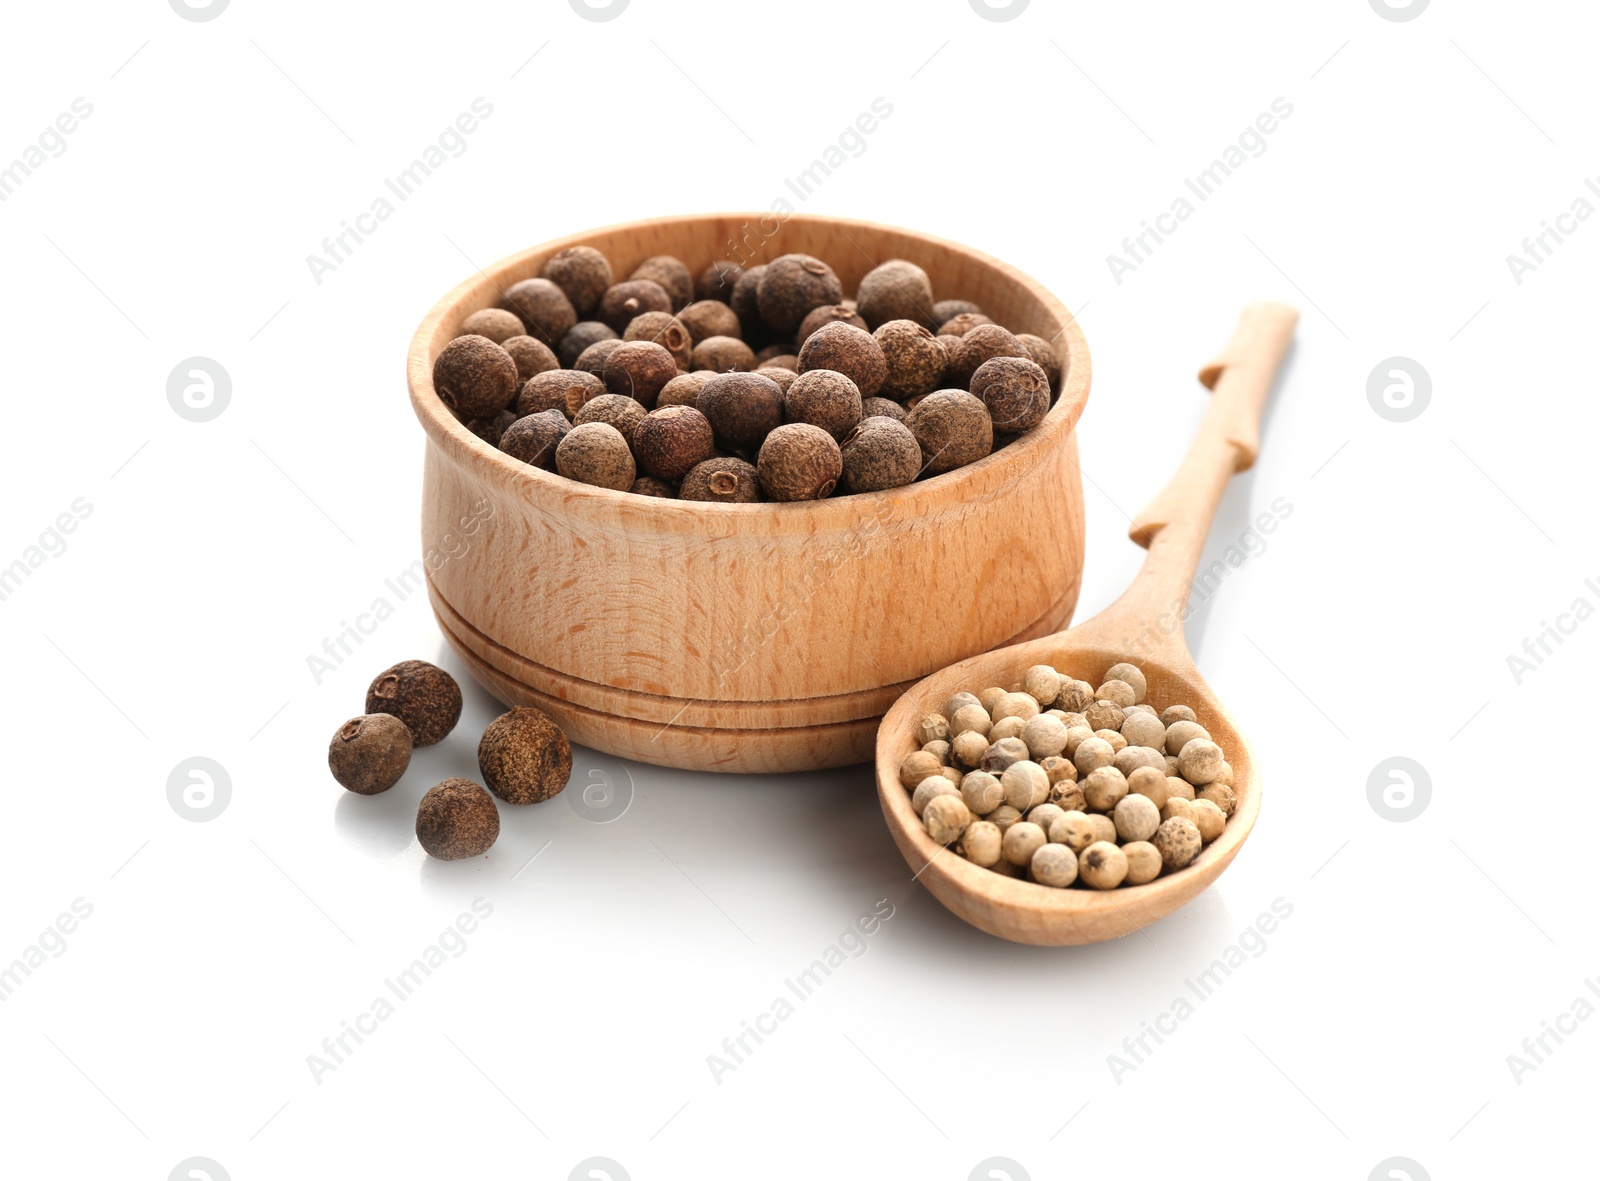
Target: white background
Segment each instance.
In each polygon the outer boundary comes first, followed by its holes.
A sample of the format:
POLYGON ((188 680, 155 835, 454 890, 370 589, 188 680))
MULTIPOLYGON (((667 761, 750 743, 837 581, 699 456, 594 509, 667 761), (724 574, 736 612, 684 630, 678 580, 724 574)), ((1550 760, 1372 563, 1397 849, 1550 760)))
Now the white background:
POLYGON ((1413 21, 1385 21, 1368 4, 1034 5, 1011 21, 981 20, 966 3, 633 4, 611 22, 584 21, 563 0, 420 7, 237 1, 208 22, 147 0, 8 11, 0 162, 21 154, 79 96, 94 111, 0 207, 8 413, 0 566, 19 558, 80 497, 93 511, 0 607, 8 671, 0 964, 21 956, 76 898, 94 910, 0 1005, 5 1174, 156 1178, 201 1155, 235 1178, 476 1175, 564 1178, 580 1159, 604 1155, 634 1177, 959 1177, 996 1155, 1013 1177, 1225 1175, 1359 1178, 1401 1154, 1435 1177, 1527 1175, 1549 1168, 1583 1137, 1600 1033, 1589 1020, 1518 1082, 1506 1061, 1600 976, 1592 919, 1592 660, 1600 625, 1584 623, 1518 685, 1506 660, 1600 577, 1592 521, 1596 218, 1517 284, 1505 260, 1599 177, 1589 11, 1438 2, 1413 21), (420 594, 403 602, 351 660, 316 683, 306 660, 417 557, 421 437, 404 395, 402 357, 417 320, 475 266, 579 228, 674 212, 763 208, 880 95, 894 113, 800 208, 906 225, 968 243, 1021 266, 1081 313, 1096 372, 1081 432, 1090 532, 1080 619, 1108 603, 1138 567, 1126 520, 1172 472, 1206 403, 1193 377, 1251 297, 1284 298, 1305 313, 1255 470, 1237 481, 1214 528, 1213 558, 1278 496, 1294 511, 1190 629, 1199 664, 1254 741, 1267 786, 1259 827, 1225 878, 1184 911, 1116 944, 1064 950, 1014 947, 964 926, 906 878, 863 769, 759 779, 661 771, 579 751, 575 784, 598 768, 636 791, 621 821, 589 824, 562 800, 513 812, 487 858, 432 864, 410 835, 416 800, 437 778, 466 773, 495 703, 471 684, 461 726, 384 797, 348 797, 327 776, 324 747, 378 670, 403 657, 435 658, 457 673, 420 594), (318 285, 305 262, 480 95, 494 113, 418 194, 318 285), (714 1082, 706 1058, 882 898, 895 916, 738 1070, 714 1082), (1106 262, 1279 96, 1294 114, 1148 261, 1117 283, 1106 262), (494 910, 446 965, 332 1073, 315 1080, 307 1061, 478 896, 494 910), (1152 1056, 1116 1082, 1107 1061, 1279 897, 1294 913, 1152 1056), (233 399, 213 422, 186 422, 167 405, 167 374, 196 354, 227 368, 233 399), (1411 823, 1386 821, 1367 803, 1368 772, 1398 754, 1428 769, 1432 803, 1411 823), (1367 374, 1398 354, 1431 374, 1432 403, 1412 422, 1388 422, 1367 403, 1367 374), (167 775, 192 755, 217 759, 232 780, 227 810, 198 824, 168 806, 167 775))

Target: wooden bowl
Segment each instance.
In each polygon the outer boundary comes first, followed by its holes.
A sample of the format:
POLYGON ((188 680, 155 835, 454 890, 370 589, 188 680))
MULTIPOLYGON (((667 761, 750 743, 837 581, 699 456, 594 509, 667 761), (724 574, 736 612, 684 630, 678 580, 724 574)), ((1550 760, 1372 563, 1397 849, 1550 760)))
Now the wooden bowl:
POLYGON ((1058 631, 1071 616, 1080 590, 1084 511, 1074 432, 1091 384, 1088 345, 1068 310, 1038 283, 1008 265, 968 248, 910 231, 837 218, 769 214, 676 216, 588 231, 513 255, 455 288, 427 314, 413 338, 406 368, 412 404, 427 435, 421 535, 430 597, 444 635, 484 686, 504 702, 541 707, 555 717, 574 741, 619 756, 661 765, 728 772, 781 772, 870 761, 879 719, 906 687, 933 671, 978 653, 1058 631), (751 266, 791 252, 817 255, 836 269, 848 294, 870 268, 893 257, 914 261, 930 274, 936 298, 969 298, 1005 327, 1052 340, 1063 372, 1060 394, 1041 426, 975 464, 895 490, 805 503, 733 505, 655 499, 583 485, 518 462, 472 435, 439 399, 430 380, 434 360, 468 314, 495 305, 505 287, 539 273, 550 254, 583 243, 605 252, 619 282, 650 255, 673 254, 696 272, 718 258, 751 266))

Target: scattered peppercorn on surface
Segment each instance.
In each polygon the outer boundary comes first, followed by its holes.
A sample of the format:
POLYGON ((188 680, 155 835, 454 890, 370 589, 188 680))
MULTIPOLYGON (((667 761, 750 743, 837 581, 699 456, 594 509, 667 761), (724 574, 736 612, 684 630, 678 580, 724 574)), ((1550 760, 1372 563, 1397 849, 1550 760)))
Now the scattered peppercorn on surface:
POLYGON ((620 282, 603 252, 582 245, 556 252, 539 275, 504 290, 499 307, 472 312, 433 363, 434 390, 469 430, 514 459, 581 483, 651 497, 711 502, 802 501, 895 488, 975 462, 1039 425, 1059 391, 1062 375, 1053 345, 1034 334, 1013 334, 968 300, 936 299, 928 273, 909 260, 889 259, 864 276, 851 299, 826 261, 795 253, 750 268, 715 260, 695 276, 681 259, 663 255, 646 259, 620 282))
POLYGON ((1159 712, 1146 702, 1147 679, 1135 664, 1111 665, 1098 688, 1041 664, 1028 669, 1015 690, 992 687, 951 696, 942 713, 925 715, 914 736, 921 747, 902 760, 898 774, 929 837, 979 866, 1055 888, 1081 887, 1104 890, 1141 885, 1185 868, 1223 831, 1236 806, 1232 766, 1188 705, 1172 705, 1159 712))

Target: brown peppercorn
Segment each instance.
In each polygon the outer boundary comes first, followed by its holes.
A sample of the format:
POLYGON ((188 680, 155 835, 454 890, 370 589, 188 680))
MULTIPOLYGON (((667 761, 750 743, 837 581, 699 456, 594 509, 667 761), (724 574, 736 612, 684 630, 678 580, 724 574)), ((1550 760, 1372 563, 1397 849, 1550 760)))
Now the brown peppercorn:
POLYGON ((559 251, 547 260, 542 270, 542 276, 561 288, 578 315, 588 315, 593 311, 606 291, 613 283, 612 268, 604 254, 591 246, 576 246, 559 251))
POLYGON ((679 310, 687 306, 694 297, 694 281, 686 265, 677 258, 666 255, 658 255, 646 259, 638 265, 630 276, 630 281, 654 281, 666 291, 672 302, 672 310, 679 310))
POLYGON ((1050 385, 1045 371, 1030 359, 1002 356, 985 361, 971 376, 971 393, 982 400, 997 431, 1023 432, 1033 429, 1042 421, 1050 407, 1050 385))
POLYGON ((1027 351, 1009 331, 997 325, 980 325, 962 336, 953 351, 946 381, 965 389, 970 388, 971 379, 976 370, 985 362, 996 357, 1010 357, 1027 358, 1027 351))
POLYGON ((967 312, 958 314, 943 322, 936 332, 941 336, 953 336, 959 338, 976 327, 993 324, 992 320, 986 315, 980 312, 967 312))
POLYGON ((581 425, 591 422, 604 422, 614 427, 632 445, 636 429, 644 420, 649 412, 636 400, 628 395, 607 393, 596 396, 581 407, 573 419, 574 425, 581 425))
POLYGON ((602 375, 608 392, 631 395, 647 408, 654 408, 659 391, 678 373, 676 362, 671 353, 664 347, 651 341, 626 341, 608 356, 602 375))
POLYGON ((712 456, 715 446, 712 428, 705 416, 695 407, 681 405, 650 411, 636 426, 630 439, 637 465, 645 474, 669 481, 679 481, 696 465, 712 456))
POLYGON ((679 494, 682 500, 730 503, 751 503, 761 500, 757 469, 746 461, 733 457, 718 457, 703 461, 684 475, 679 494))
POLYGON ((387 790, 400 780, 409 764, 413 745, 411 731, 400 719, 389 714, 377 713, 354 718, 340 727, 330 742, 328 753, 329 768, 336 781, 347 790, 363 795, 375 795, 387 790))
POLYGON ((708 370, 716 373, 747 372, 757 368, 756 358, 749 346, 735 336, 712 336, 702 341, 694 347, 690 363, 690 370, 708 370))
POLYGON ((556 353, 540 340, 521 333, 502 341, 502 346, 512 357, 517 366, 519 385, 539 373, 554 370, 561 367, 556 353))
POLYGON ((498 443, 503 452, 523 462, 546 471, 553 471, 555 467, 555 449, 570 430, 570 423, 562 411, 557 409, 549 409, 518 418, 506 429, 498 443))
POLYGON ((719 375, 706 384, 697 397, 696 406, 711 424, 719 444, 731 451, 754 451, 774 428, 782 423, 783 394, 778 385, 770 377, 755 373, 731 373, 719 375))
POLYGON ((646 312, 634 318, 629 324, 622 337, 625 342, 641 340, 654 342, 666 349, 673 358, 675 366, 681 371, 687 371, 693 349, 693 343, 688 328, 672 314, 667 312, 646 312))
POLYGON ((415 829, 419 843, 428 855, 440 860, 454 860, 479 856, 491 848, 499 834, 499 814, 493 799, 482 786, 464 778, 451 778, 438 783, 423 796, 418 808, 415 829))
POLYGON ((993 437, 992 425, 988 411, 980 400, 965 392, 954 390, 941 390, 923 397, 908 414, 905 423, 920 444, 923 461, 923 471, 930 475, 938 475, 982 458, 991 452, 993 437))
POLYGON ((744 269, 736 280, 729 301, 743 328, 742 337, 748 341, 755 341, 757 336, 768 332, 759 312, 759 285, 767 270, 766 263, 744 269))
POLYGON ((507 406, 517 392, 517 370, 515 361, 501 346, 482 336, 470 335, 455 338, 445 346, 434 363, 432 376, 435 390, 441 400, 463 420, 492 416, 507 406))
POLYGON ((556 448, 556 468, 561 475, 578 482, 624 492, 631 487, 637 475, 636 465, 626 439, 615 427, 603 422, 590 422, 573 428, 556 448))
POLYGON ((679 374, 666 384, 658 395, 657 402, 658 409, 674 405, 695 405, 699 392, 716 374, 708 369, 679 374))
POLYGON ((605 384, 593 374, 576 370, 561 370, 557 369, 538 374, 528 380, 518 395, 515 410, 520 417, 551 409, 560 410, 570 421, 588 401, 606 392, 605 384))
POLYGON ((459 719, 463 700, 459 686, 451 675, 429 662, 408 660, 393 665, 375 678, 367 692, 365 710, 367 714, 384 713, 397 717, 410 729, 414 747, 434 746, 451 731, 459 719))
POLYGON ((560 367, 574 368, 577 360, 591 345, 604 341, 621 339, 610 327, 598 321, 579 322, 563 336, 556 350, 560 367))
POLYGON ((1059 385, 1061 374, 1059 361, 1051 344, 1042 337, 1032 334, 1015 334, 1032 360, 1044 370, 1052 390, 1056 389, 1059 385))
POLYGON ((517 417, 513 410, 503 410, 493 416, 468 420, 464 424, 472 433, 492 446, 498 447, 501 438, 506 430, 517 417))
POLYGON ((572 303, 561 288, 547 278, 533 278, 517 283, 503 293, 502 306, 518 315, 526 326, 527 333, 553 347, 577 323, 577 314, 572 303))
POLYGON ((598 341, 583 350, 572 364, 573 369, 592 374, 598 377, 603 374, 604 364, 612 352, 624 342, 614 334, 612 338, 598 341))
POLYGON ((757 303, 761 318, 770 328, 784 335, 793 335, 808 312, 820 305, 838 303, 843 293, 841 283, 831 267, 820 259, 805 254, 788 254, 780 257, 767 264, 757 289, 757 303))
POLYGON ((826 369, 813 369, 798 376, 783 394, 784 420, 791 423, 808 423, 821 427, 837 440, 843 439, 860 421, 862 413, 862 397, 855 383, 844 374, 826 369))
POLYGON ((909 484, 915 480, 922 467, 922 453, 914 434, 901 422, 886 416, 863 418, 841 445, 844 489, 853 493, 880 491, 909 484))
POLYGON ((862 415, 863 419, 876 416, 887 417, 899 422, 904 422, 907 414, 905 407, 884 397, 863 398, 863 406, 862 415))
POLYGON ((842 322, 849 323, 864 330, 868 328, 867 323, 854 308, 841 304, 826 304, 812 309, 802 321, 796 333, 795 344, 799 346, 820 327, 833 322, 842 322))
POLYGON ((678 498, 678 490, 672 483, 648 476, 644 476, 636 479, 628 491, 633 494, 657 498, 671 499, 678 498))
POLYGON ((952 299, 939 301, 933 304, 932 311, 932 326, 936 329, 942 326, 956 316, 965 313, 976 313, 981 314, 981 307, 967 300, 952 299))
POLYGON ((634 317, 646 311, 672 311, 672 301, 667 291, 653 280, 631 280, 608 287, 601 299, 596 312, 596 317, 621 334, 634 317))
POLYGON ((797 369, 797 358, 791 344, 781 342, 770 345, 756 353, 756 358, 759 366, 767 366, 778 361, 780 367, 797 369))
POLYGON ((811 424, 796 423, 776 427, 761 445, 757 460, 758 477, 763 491, 769 499, 780 501, 818 500, 827 497, 834 489, 842 473, 842 458, 838 444, 829 433, 811 424))
POLYGON ((886 374, 880 392, 884 397, 900 401, 932 392, 940 386, 947 364, 947 356, 944 348, 926 326, 907 319, 895 319, 880 325, 873 334, 885 358, 886 374))
POLYGON ((503 345, 509 338, 522 336, 525 331, 521 320, 515 313, 499 308, 486 308, 469 314, 462 322, 457 335, 479 335, 503 345))
POLYGON ((489 790, 505 802, 518 805, 542 802, 559 793, 567 784, 572 768, 572 755, 569 741, 557 724, 541 710, 531 707, 516 707, 494 720, 484 731, 478 749, 479 769, 489 790))
POLYGON ((754 371, 776 383, 782 391, 786 392, 799 375, 796 369, 774 366, 765 366, 754 371))
POLYGON ((932 323, 933 291, 928 275, 920 266, 905 260, 891 259, 877 266, 863 277, 858 287, 856 298, 861 315, 873 331, 891 320, 906 320, 925 325, 932 323))
POLYGON ((695 298, 701 301, 715 300, 730 303, 734 287, 743 272, 743 268, 729 260, 716 260, 706 266, 695 280, 695 298))
POLYGON ((741 327, 737 316, 727 303, 714 299, 703 299, 690 304, 678 313, 678 319, 689 330, 694 346, 712 337, 723 336, 742 339, 741 327))
POLYGON ((799 354, 799 370, 802 374, 810 370, 825 369, 841 373, 853 380, 864 398, 877 395, 888 373, 884 354, 876 339, 866 331, 844 322, 833 322, 818 329, 801 346, 799 354))

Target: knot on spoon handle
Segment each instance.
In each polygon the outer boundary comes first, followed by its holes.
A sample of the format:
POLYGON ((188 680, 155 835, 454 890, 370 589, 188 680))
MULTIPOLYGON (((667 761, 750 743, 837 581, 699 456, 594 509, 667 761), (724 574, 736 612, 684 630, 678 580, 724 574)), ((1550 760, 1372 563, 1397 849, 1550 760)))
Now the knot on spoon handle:
POLYGON ((1213 400, 1189 453, 1175 478, 1135 518, 1128 533, 1131 539, 1147 548, 1156 533, 1181 517, 1200 517, 1194 523, 1206 529, 1228 478, 1251 467, 1259 454, 1261 417, 1282 359, 1292 340, 1299 313, 1293 307, 1270 301, 1259 301, 1247 305, 1227 346, 1199 372, 1199 381, 1213 392, 1213 400))

